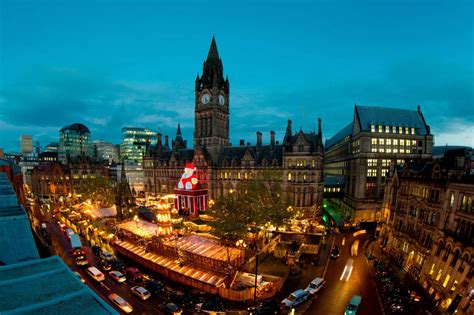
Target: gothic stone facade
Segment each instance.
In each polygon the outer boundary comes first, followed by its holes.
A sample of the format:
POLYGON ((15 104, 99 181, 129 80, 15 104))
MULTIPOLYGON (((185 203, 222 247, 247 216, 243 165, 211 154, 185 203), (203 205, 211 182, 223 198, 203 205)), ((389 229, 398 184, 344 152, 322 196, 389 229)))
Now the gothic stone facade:
POLYGON ((158 134, 157 146, 150 147, 144 160, 145 192, 150 195, 172 193, 180 178, 185 164, 191 162, 197 167, 197 176, 208 191, 210 200, 224 195, 237 188, 239 182, 250 179, 263 170, 276 170, 279 175, 277 179, 293 198, 295 207, 307 211, 307 215, 311 215, 322 204, 323 192, 322 161, 324 152, 322 142, 321 121, 318 119, 318 132, 300 132, 293 133, 291 120, 288 121, 286 132, 282 144, 275 140, 275 133, 270 131, 270 144, 262 144, 262 134, 257 132, 256 145, 251 145, 241 140, 239 146, 231 146, 229 140, 229 108, 230 94, 228 78, 224 79, 222 62, 219 57, 214 37, 207 58, 204 63, 202 75, 196 77, 195 88, 195 118, 194 149, 189 149, 183 139, 179 125, 176 135, 170 147, 167 136, 162 144, 162 135, 158 134))

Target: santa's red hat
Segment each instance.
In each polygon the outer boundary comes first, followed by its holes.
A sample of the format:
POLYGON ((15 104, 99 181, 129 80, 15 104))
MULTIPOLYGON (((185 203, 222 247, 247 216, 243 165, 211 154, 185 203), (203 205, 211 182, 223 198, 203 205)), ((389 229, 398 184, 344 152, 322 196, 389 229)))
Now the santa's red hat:
POLYGON ((193 164, 192 163, 188 163, 185 165, 185 169, 195 170, 195 168, 193 164))

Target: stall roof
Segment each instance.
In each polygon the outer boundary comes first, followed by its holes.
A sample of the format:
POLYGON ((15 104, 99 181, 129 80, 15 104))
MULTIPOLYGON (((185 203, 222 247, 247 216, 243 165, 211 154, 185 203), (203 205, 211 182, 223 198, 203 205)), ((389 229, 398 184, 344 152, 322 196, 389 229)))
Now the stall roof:
POLYGON ((213 239, 202 236, 196 235, 191 235, 184 237, 168 241, 167 244, 168 245, 175 247, 177 246, 179 249, 199 255, 218 260, 224 261, 228 261, 228 252, 232 260, 235 259, 243 255, 243 251, 239 249, 231 247, 227 247, 220 245, 218 240, 213 239))
POLYGON ((146 221, 142 220, 138 220, 138 224, 136 221, 132 220, 131 221, 125 222, 117 225, 118 228, 126 230, 141 237, 149 237, 153 236, 158 235, 158 228, 156 224, 146 221))
POLYGON ((155 253, 145 252, 144 248, 125 241, 116 241, 115 244, 126 250, 135 254, 160 266, 181 274, 185 276, 204 283, 213 286, 218 286, 225 281, 225 276, 218 273, 207 270, 201 269, 194 266, 188 265, 180 265, 174 258, 158 255, 155 253))

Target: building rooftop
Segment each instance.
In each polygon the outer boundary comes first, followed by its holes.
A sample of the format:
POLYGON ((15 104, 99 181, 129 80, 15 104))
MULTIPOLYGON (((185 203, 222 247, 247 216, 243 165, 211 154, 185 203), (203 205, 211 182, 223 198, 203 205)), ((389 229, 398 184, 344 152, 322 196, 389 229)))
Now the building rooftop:
POLYGON ((67 130, 72 130, 80 133, 81 134, 90 133, 90 131, 88 127, 82 124, 78 123, 75 123, 64 127, 60 129, 60 132, 63 132, 67 130))
POLYGON ((36 260, 4 266, 0 266, 0 296, 9 298, 0 299, 0 313, 23 313, 46 314, 119 314, 100 298, 92 290, 82 283, 78 277, 73 273, 59 257, 55 256, 49 258, 36 260))

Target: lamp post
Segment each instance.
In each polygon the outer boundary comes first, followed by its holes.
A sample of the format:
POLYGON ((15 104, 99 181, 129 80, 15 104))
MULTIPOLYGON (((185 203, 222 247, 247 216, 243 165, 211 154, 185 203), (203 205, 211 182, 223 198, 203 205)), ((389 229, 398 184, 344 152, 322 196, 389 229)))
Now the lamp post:
POLYGON ((136 222, 136 226, 138 229, 139 224, 138 226, 139 222, 139 219, 137 215, 134 216, 134 221, 136 222))

